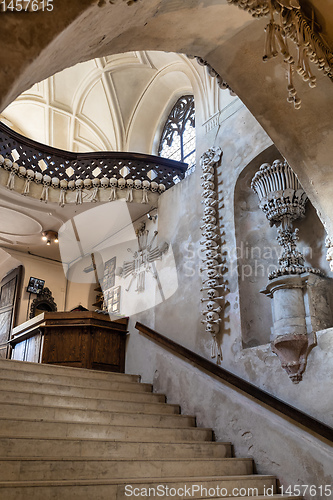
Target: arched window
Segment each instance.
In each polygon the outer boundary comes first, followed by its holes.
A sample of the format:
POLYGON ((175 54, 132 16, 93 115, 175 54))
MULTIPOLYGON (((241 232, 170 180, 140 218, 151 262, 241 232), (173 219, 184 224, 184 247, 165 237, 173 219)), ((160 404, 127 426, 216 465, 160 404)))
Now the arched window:
POLYGON ((195 167, 195 116, 194 97, 191 95, 186 95, 179 98, 170 113, 164 126, 160 141, 158 153, 161 157, 167 158, 188 163, 188 173, 192 172, 195 167))

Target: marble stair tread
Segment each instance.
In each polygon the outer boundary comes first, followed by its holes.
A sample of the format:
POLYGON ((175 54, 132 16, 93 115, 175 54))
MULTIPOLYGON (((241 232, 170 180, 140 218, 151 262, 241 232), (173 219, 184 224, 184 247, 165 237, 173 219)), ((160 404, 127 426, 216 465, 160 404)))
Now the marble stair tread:
POLYGON ((77 377, 89 379, 106 380, 119 380, 135 382, 140 382, 140 375, 105 371, 63 366, 59 365, 12 360, 10 359, 0 359, 0 371, 9 369, 12 370, 17 370, 27 372, 35 372, 40 374, 47 373, 45 374, 66 375, 72 377, 77 377))
POLYGON ((136 389, 141 385, 139 384, 134 384, 133 390, 120 390, 92 388, 74 386, 62 385, 28 381, 23 380, 18 382, 0 378, 0 385, 2 389, 9 391, 21 390, 24 389, 25 391, 51 394, 55 394, 59 396, 77 396, 107 399, 130 400, 139 396, 145 395, 144 396, 152 399, 158 395, 148 390, 148 387, 144 387, 142 391, 136 389))
POLYGON ((65 376, 47 375, 41 375, 29 372, 23 373, 10 370, 2 370, 0 373, 0 380, 1 386, 5 381, 14 382, 20 384, 21 382, 37 384, 41 384, 49 386, 65 387, 92 390, 120 391, 139 392, 152 392, 152 384, 141 383, 137 382, 95 380, 91 380, 83 378, 82 379, 74 377, 69 378, 65 376), (11 372, 15 373, 14 377, 11 372))
MULTIPOLYGON (((165 404, 165 395, 154 393, 143 393, 143 397, 135 395, 137 393, 130 393, 131 400, 125 398, 128 394, 124 395, 124 399, 104 399, 89 397, 70 396, 24 391, 7 391, 2 389, 0 392, 0 403, 4 403, 23 404, 29 406, 31 405, 36 407, 43 406, 48 406, 62 408, 82 409, 102 411, 120 411, 131 412, 136 411, 144 413, 161 413, 180 414, 180 409, 179 405, 173 404, 165 404)), ((121 397, 117 392, 116 396, 121 397)))
MULTIPOLYGON (((51 481, 12 481, 0 482, 0 498, 7 500, 44 500, 47 498, 52 498, 52 500, 67 500, 76 498, 82 500, 125 500, 129 498, 125 493, 125 486, 128 485, 142 489, 143 488, 156 487, 161 484, 166 485, 170 488, 182 488, 185 484, 189 486, 200 484, 207 488, 226 487, 229 491, 233 488, 249 487, 258 488, 258 495, 263 494, 265 488, 272 486, 276 489, 276 478, 273 476, 253 475, 205 477, 201 475, 199 476, 190 478, 186 477, 154 478, 149 480, 145 479, 129 478, 125 480, 107 480, 51 481), (2 491, 6 496, 1 497, 2 491)), ((159 500, 161 496, 150 495, 149 497, 141 496, 141 498, 149 498, 149 500, 159 500)), ((195 492, 193 498, 200 499, 205 498, 195 492)), ((181 500, 181 497, 171 497, 177 500, 181 500)))
POLYGON ((53 438, 40 436, 37 438, 16 437, 6 438, 0 438, 0 457, 45 457, 51 454, 57 457, 70 456, 79 456, 86 457, 90 456, 114 458, 135 458, 136 456, 148 459, 161 457, 168 458, 225 458, 231 456, 231 443, 215 442, 204 441, 198 442, 175 442, 171 443, 155 442, 144 442, 112 441, 87 438, 76 439, 70 438, 53 438))
POLYGON ((0 437, 10 437, 14 435, 19 435, 22 437, 36 437, 47 434, 50 437, 74 437, 79 438, 83 437, 100 438, 105 438, 117 440, 129 440, 146 442, 160 440, 163 442, 173 440, 179 441, 186 440, 193 441, 208 440, 212 440, 212 429, 192 427, 160 427, 117 425, 110 425, 96 424, 81 422, 65 422, 53 420, 49 421, 41 419, 14 419, 8 420, 0 416, 0 437))
POLYGON ((0 481, 13 480, 57 480, 113 478, 118 479, 125 479, 129 476, 145 479, 184 476, 195 477, 199 474, 210 476, 248 475, 253 474, 253 460, 248 458, 191 459, 154 459, 150 460, 125 459, 91 458, 87 457, 79 458, 66 457, 61 459, 49 458, 21 458, 17 460, 13 458, 0 459, 0 481))
POLYGON ((63 408, 44 406, 35 407, 35 406, 2 403, 1 408, 1 418, 15 418, 24 413, 24 420, 29 419, 41 419, 49 421, 54 421, 88 423, 111 425, 150 426, 154 427, 158 426, 163 427, 194 427, 196 423, 195 416, 175 414, 167 414, 131 412, 113 412, 105 410, 92 411, 92 410, 63 408))

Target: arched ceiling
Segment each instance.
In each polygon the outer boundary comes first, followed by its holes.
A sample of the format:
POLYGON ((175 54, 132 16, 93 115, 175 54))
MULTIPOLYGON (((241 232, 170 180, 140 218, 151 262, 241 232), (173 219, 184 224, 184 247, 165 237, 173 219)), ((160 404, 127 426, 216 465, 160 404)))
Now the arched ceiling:
POLYGON ((218 110, 220 92, 215 80, 208 76, 207 71, 195 61, 179 54, 162 52, 134 51, 91 60, 62 71, 35 85, 21 95, 5 109, 1 117, 3 121, 17 131, 39 142, 62 149, 78 152, 113 150, 151 153, 154 148, 154 139, 164 117, 179 95, 186 93, 194 93, 196 98, 198 122, 202 122, 218 110))

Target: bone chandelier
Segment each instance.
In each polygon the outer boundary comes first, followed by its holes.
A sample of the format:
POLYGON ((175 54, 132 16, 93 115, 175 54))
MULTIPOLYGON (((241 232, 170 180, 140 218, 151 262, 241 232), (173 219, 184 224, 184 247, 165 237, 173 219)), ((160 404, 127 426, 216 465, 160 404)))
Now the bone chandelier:
POLYGON ((227 0, 229 4, 234 4, 247 11, 254 17, 270 16, 270 21, 265 30, 266 34, 264 57, 264 62, 281 53, 287 66, 288 94, 287 101, 294 104, 295 109, 301 108, 301 101, 294 86, 293 77, 295 70, 311 88, 316 87, 316 78, 311 71, 310 62, 315 64, 333 81, 333 54, 319 33, 321 27, 314 21, 314 13, 312 9, 312 19, 308 18, 298 0, 227 0), (288 37, 296 44, 297 52, 296 60, 291 54, 288 45, 288 37))

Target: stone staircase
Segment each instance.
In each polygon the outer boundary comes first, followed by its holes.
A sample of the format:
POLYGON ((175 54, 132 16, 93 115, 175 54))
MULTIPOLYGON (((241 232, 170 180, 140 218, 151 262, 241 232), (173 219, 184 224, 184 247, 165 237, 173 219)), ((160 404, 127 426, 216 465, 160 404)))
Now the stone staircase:
POLYGON ((273 487, 276 492, 276 479, 272 476, 254 475, 252 459, 231 458, 231 443, 213 442, 212 429, 196 428, 195 417, 181 415, 178 405, 165 404, 165 396, 153 393, 151 385, 139 383, 139 376, 102 372, 0 359, 0 500, 124 500, 128 498, 158 499, 169 488, 169 495, 161 498, 211 498, 218 499, 236 495, 234 489, 246 488, 238 494, 243 498, 255 495, 257 499, 282 497, 278 495, 264 496, 265 488, 273 487), (186 495, 181 492, 185 485, 189 489, 186 495))

